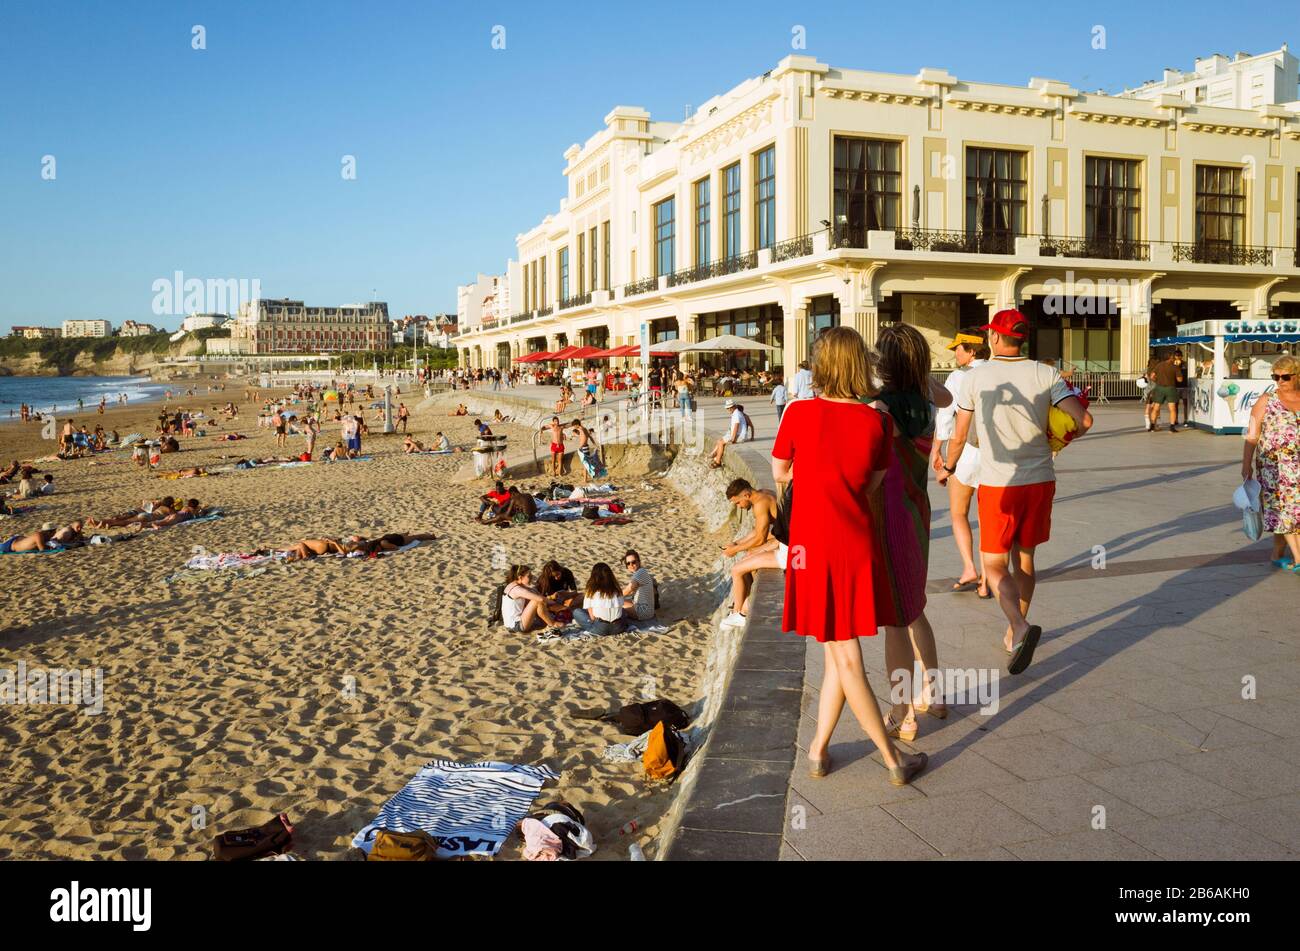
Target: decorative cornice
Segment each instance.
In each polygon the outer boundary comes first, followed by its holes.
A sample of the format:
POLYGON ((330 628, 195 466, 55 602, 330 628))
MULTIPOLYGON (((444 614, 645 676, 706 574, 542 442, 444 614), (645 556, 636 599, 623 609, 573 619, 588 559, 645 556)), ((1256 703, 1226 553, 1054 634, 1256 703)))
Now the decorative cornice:
POLYGON ((858 90, 839 87, 832 87, 824 84, 819 88, 819 92, 828 98, 850 101, 871 101, 889 104, 911 105, 918 106, 928 104, 931 100, 930 96, 914 93, 904 93, 893 91, 858 90))
POLYGON ((1158 128, 1167 124, 1169 120, 1161 117, 1124 115, 1113 113, 1075 108, 1070 108, 1068 115, 1081 121, 1129 126, 1158 128))
POLYGON ((688 163, 697 161, 755 132, 772 121, 774 103, 779 96, 779 91, 774 90, 772 94, 712 128, 682 147, 683 158, 688 163))
POLYGON ((944 101, 955 108, 964 111, 994 113, 1040 118, 1055 113, 1056 109, 1045 104, 1023 104, 991 101, 960 95, 949 94, 944 101))
POLYGON ((1265 127, 1200 121, 1194 118, 1184 118, 1180 126, 1188 130, 1214 134, 1248 136, 1253 137, 1265 137, 1275 133, 1275 129, 1265 127))

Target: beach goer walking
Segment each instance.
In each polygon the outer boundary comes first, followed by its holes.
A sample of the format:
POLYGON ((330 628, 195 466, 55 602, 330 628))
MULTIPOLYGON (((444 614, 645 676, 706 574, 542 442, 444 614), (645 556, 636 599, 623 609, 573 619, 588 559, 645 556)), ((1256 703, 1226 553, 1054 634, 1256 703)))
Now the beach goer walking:
POLYGON ((963 564, 962 572, 952 588, 954 592, 966 591, 975 585, 980 598, 991 598, 986 579, 975 563, 973 534, 970 522, 971 502, 978 487, 979 449, 969 437, 956 472, 951 475, 944 470, 942 447, 953 437, 956 415, 956 401, 960 398, 962 386, 970 371, 986 362, 991 354, 983 338, 971 333, 958 333, 949 347, 953 352, 957 367, 945 379, 945 386, 952 395, 953 403, 937 410, 931 462, 939 484, 947 486, 953 537, 963 564))
POLYGON ((944 698, 934 690, 939 664, 933 630, 925 613, 931 514, 928 487, 934 423, 931 404, 941 409, 952 405, 952 393, 930 378, 931 352, 926 338, 912 325, 897 323, 884 326, 876 337, 879 360, 875 376, 882 384, 873 406, 888 415, 893 450, 881 491, 873 499, 873 515, 882 551, 888 552, 884 569, 889 582, 888 592, 878 592, 877 613, 886 632, 886 668, 891 684, 892 709, 885 722, 888 733, 910 743, 919 732, 915 714, 925 712, 941 720, 949 713, 944 698))
POLYGON ((771 391, 770 402, 775 408, 778 424, 779 425, 784 411, 787 404, 787 389, 780 377, 776 377, 771 391))
POLYGON ((810 399, 815 395, 814 391, 813 374, 809 366, 809 362, 807 360, 799 362, 799 367, 791 382, 789 397, 789 402, 804 399, 810 399))
POLYGON ((1274 534, 1273 565, 1300 575, 1300 359, 1286 354, 1274 362, 1271 375, 1277 387, 1272 394, 1258 400, 1252 409, 1243 450, 1242 479, 1256 477, 1261 485, 1260 498, 1264 530, 1274 534), (1282 551, 1278 542, 1284 542, 1290 553, 1282 551))
POLYGON ((978 504, 981 560, 988 583, 1009 622, 1004 638, 1009 673, 1020 674, 1029 664, 1042 633, 1041 626, 1029 624, 1027 617, 1035 587, 1035 547, 1049 540, 1055 473, 1047 432, 1050 410, 1054 405, 1073 419, 1080 437, 1092 427, 1092 416, 1055 368, 1020 355, 1031 328, 1028 320, 1017 310, 1000 310, 985 328, 993 358, 971 372, 963 384, 953 438, 949 442, 944 470, 953 475, 973 429, 980 449, 978 504))
POLYGON ((846 701, 862 728, 879 750, 893 785, 906 785, 927 766, 926 754, 905 754, 893 744, 866 675, 858 638, 875 635, 881 623, 876 594, 888 588, 870 497, 883 485, 891 454, 887 417, 862 401, 873 394, 868 349, 857 331, 843 326, 828 329, 819 339, 813 352, 813 376, 821 397, 794 402, 777 433, 772 453, 772 473, 779 492, 797 469, 798 479, 790 515, 790 564, 787 569, 783 629, 824 643, 825 669, 819 697, 816 732, 809 745, 810 776, 821 778, 831 770, 830 740, 846 701))
POLYGON ((410 415, 409 409, 404 402, 399 402, 398 413, 398 419, 397 421, 400 426, 403 433, 407 432, 410 415))
POLYGON ((276 436, 276 444, 277 448, 284 448, 287 438, 287 420, 281 410, 277 407, 271 417, 271 424, 274 429, 276 436))

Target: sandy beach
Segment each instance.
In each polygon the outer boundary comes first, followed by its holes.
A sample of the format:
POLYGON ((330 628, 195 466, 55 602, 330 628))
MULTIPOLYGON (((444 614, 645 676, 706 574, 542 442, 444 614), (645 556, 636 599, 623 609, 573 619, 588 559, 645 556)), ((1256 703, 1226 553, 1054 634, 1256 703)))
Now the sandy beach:
MULTIPOLYGON (((5 536, 72 519, 121 512, 159 495, 194 496, 225 511, 225 518, 56 555, 8 556, 0 667, 103 668, 104 712, 95 715, 70 706, 8 706, 0 724, 10 767, 0 777, 0 857, 203 859, 215 833, 262 823, 283 810, 296 826, 295 853, 308 860, 356 859, 349 840, 425 763, 434 758, 548 765, 562 775, 541 797, 562 796, 582 809, 599 846, 594 859, 626 859, 628 840, 618 829, 635 818, 649 857, 672 790, 647 785, 639 763, 606 763, 600 754, 608 744, 629 740, 608 724, 572 718, 571 711, 663 696, 689 709, 699 697, 720 539, 707 536, 693 504, 655 476, 611 471, 610 478, 632 510, 629 526, 594 526, 582 521, 496 529, 471 523, 484 485, 452 481, 469 456, 405 456, 399 435, 370 435, 363 446, 370 462, 234 472, 167 482, 132 464, 124 451, 37 467, 55 474, 58 492, 1 521, 5 536), (583 583, 593 562, 606 561, 622 576, 621 555, 634 546, 662 585, 667 634, 548 643, 486 625, 488 603, 506 564, 561 560, 583 583), (191 555, 288 546, 304 537, 434 531, 438 540, 383 559, 332 558, 252 570, 182 572, 191 555)), ((240 403, 242 442, 217 443, 208 436, 182 439, 183 452, 163 457, 163 471, 276 454, 272 432, 256 427, 256 407, 240 403)), ((417 440, 443 429, 455 445, 472 446, 473 423, 408 395, 417 440)), ((85 414, 87 424, 152 435, 159 406, 150 404, 85 414)), ((0 459, 39 457, 53 451, 36 426, 0 426, 0 459)), ((226 393, 181 400, 187 410, 243 398, 243 385, 233 381, 226 393)), ((527 432, 508 424, 494 428, 526 447, 527 432)), ((317 446, 333 445, 339 424, 330 422, 317 446)), ((290 437, 287 453, 301 452, 302 437, 290 437)), ((519 856, 514 838, 500 857, 519 856)), ((534 479, 520 485, 540 489, 550 480, 534 479)))

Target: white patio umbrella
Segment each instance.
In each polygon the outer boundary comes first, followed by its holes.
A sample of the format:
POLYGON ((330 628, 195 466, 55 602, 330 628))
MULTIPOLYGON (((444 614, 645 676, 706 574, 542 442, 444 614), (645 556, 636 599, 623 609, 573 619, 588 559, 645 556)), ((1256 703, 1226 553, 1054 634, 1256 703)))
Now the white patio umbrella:
POLYGON ((716 352, 753 351, 757 350, 770 351, 778 348, 755 341, 748 340, 733 334, 725 334, 683 346, 679 352, 716 352))

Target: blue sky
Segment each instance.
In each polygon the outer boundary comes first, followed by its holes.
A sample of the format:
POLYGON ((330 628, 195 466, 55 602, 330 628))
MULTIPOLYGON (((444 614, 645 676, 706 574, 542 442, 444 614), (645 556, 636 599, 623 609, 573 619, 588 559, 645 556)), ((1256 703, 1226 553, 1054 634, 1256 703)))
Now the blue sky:
POLYGON ((836 66, 913 73, 922 66, 944 67, 962 78, 1017 84, 1039 75, 1109 92, 1159 76, 1162 66, 1189 68, 1197 55, 1300 45, 1300 6, 1282 0, 1243 7, 1194 0, 1171 7, 1130 3, 819 3, 597 3, 452 3, 324 0, 79 2, 0 0, 0 327, 90 317, 159 321, 151 312, 153 282, 181 270, 187 277, 260 279, 262 296, 291 296, 324 305, 383 298, 394 315, 455 311, 455 284, 501 268, 514 250, 513 237, 559 206, 564 148, 591 135, 614 104, 640 105, 666 120, 770 67, 791 51, 791 27, 805 27, 808 53, 836 66), (356 180, 340 176, 344 155, 356 156, 356 180), (206 29, 206 50, 190 48, 195 24, 206 29), (492 49, 492 28, 505 26, 506 49, 492 49), (1093 26, 1106 29, 1106 50, 1092 48, 1093 26), (45 155, 55 156, 55 180, 41 179, 45 155))

